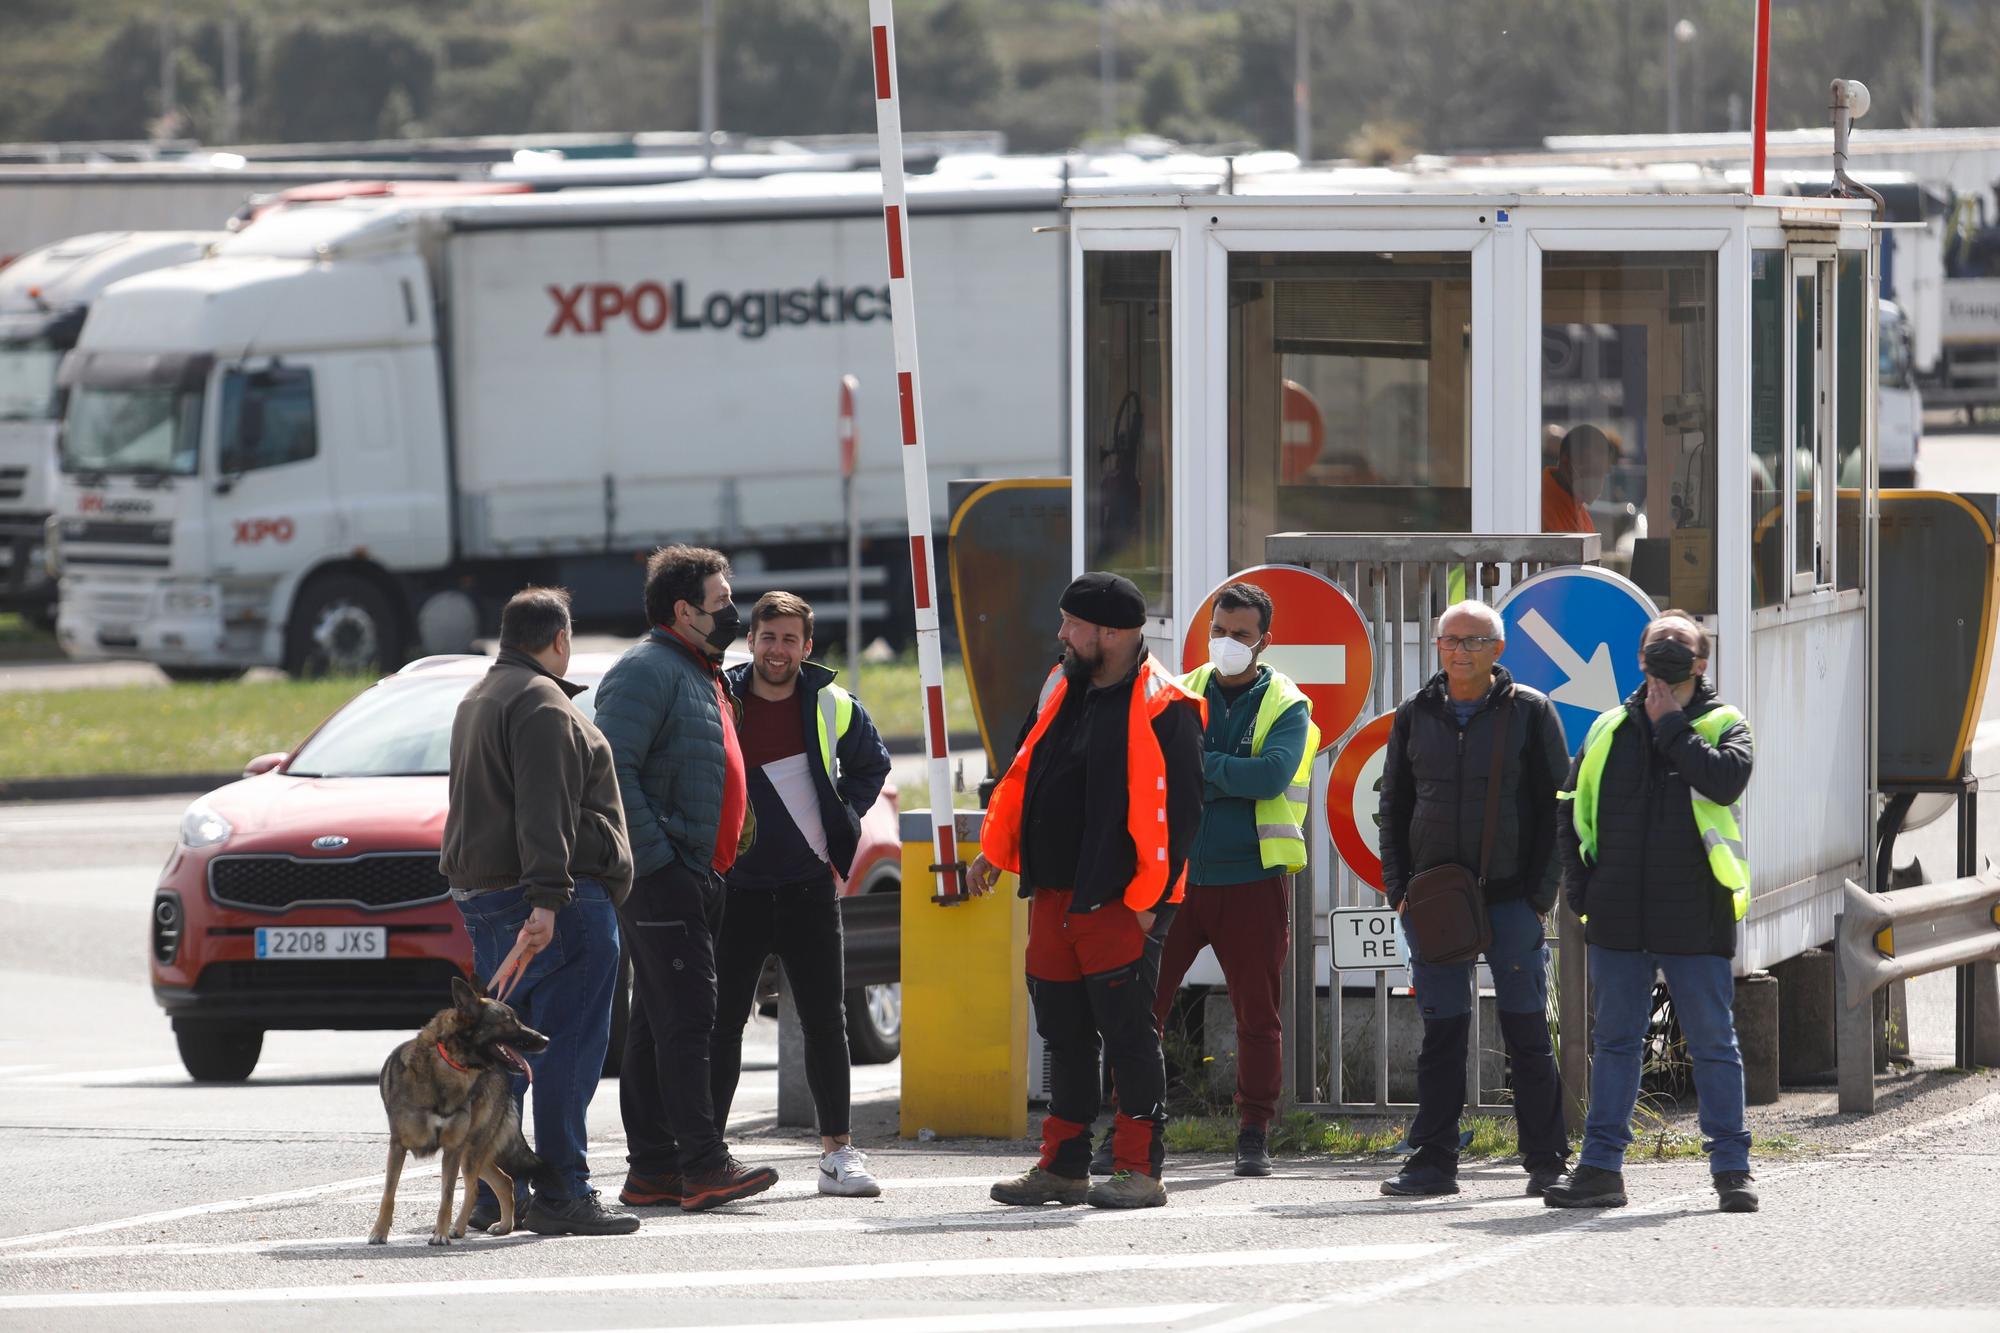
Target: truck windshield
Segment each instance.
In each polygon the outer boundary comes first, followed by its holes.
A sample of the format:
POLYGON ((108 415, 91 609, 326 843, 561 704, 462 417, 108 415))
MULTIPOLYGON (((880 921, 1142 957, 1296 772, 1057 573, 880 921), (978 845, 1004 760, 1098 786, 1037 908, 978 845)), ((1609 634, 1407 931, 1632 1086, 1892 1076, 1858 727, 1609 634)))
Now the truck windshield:
POLYGON ((0 339, 0 421, 49 420, 54 414, 56 375, 62 354, 48 338, 0 339))
POLYGON ((197 470, 202 395, 200 389, 169 386, 101 387, 86 384, 76 386, 71 395, 60 449, 65 472, 194 475, 197 470))

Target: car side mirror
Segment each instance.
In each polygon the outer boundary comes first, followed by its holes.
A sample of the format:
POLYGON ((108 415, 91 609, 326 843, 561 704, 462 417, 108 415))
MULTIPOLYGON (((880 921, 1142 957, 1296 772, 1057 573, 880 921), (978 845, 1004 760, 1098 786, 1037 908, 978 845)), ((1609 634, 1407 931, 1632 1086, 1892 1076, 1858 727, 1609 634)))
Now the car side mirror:
POLYGON ((275 770, 281 766, 289 756, 287 752, 274 752, 258 756, 250 761, 242 771, 245 778, 258 776, 275 770))

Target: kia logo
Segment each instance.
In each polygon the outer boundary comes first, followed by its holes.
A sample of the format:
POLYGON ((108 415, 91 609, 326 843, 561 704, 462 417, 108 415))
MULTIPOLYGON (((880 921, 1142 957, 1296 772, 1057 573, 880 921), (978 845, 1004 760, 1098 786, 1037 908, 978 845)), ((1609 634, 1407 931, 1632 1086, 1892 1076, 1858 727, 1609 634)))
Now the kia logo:
POLYGON ((337 850, 348 845, 350 839, 341 835, 323 835, 312 840, 310 845, 313 849, 326 851, 337 850))

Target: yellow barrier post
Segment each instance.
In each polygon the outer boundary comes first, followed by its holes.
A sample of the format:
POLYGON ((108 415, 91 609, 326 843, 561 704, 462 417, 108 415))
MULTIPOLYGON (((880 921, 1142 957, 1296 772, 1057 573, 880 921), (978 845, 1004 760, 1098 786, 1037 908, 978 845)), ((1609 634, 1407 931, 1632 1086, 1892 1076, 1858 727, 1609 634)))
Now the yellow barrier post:
MULTIPOLYGON (((901 1136, 910 1139, 927 1129, 940 1136, 1020 1138, 1027 1134, 1027 1040, 1029 1007, 1024 970, 1028 904, 1017 896, 1014 875, 1003 875, 994 893, 947 907, 931 901, 936 875, 930 866, 934 853, 928 812, 907 810, 902 816, 903 859, 901 925, 902 1029, 901 1136)), ((967 865, 978 855, 982 813, 967 811, 954 818, 958 850, 967 865)))

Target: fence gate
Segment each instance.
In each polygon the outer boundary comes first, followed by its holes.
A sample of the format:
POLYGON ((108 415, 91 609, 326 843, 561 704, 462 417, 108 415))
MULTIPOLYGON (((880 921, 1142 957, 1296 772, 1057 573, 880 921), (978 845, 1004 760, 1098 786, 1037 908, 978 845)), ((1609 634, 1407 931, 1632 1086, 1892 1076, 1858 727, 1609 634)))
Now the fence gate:
MULTIPOLYGON (((1518 583, 1551 566, 1597 564, 1600 548, 1597 534, 1530 535, 1281 533, 1266 537, 1265 561, 1306 567, 1332 579, 1352 596, 1371 626, 1377 664, 1368 706, 1354 728, 1393 708, 1439 669, 1434 637, 1435 619, 1453 602, 1473 597, 1493 605, 1518 583)), ((1348 1114, 1383 1114, 1414 1111, 1415 1103, 1390 1101, 1390 973, 1374 972, 1373 1097, 1368 1100, 1347 1087, 1343 1071, 1343 989, 1331 963, 1330 912, 1336 907, 1379 906, 1381 897, 1336 858, 1321 817, 1334 746, 1315 768, 1309 866, 1293 878, 1293 948, 1284 979, 1284 1059, 1292 1099, 1301 1109, 1348 1114), (1329 945, 1326 975, 1319 974, 1317 944, 1323 938, 1329 945), (1320 1033, 1327 1033, 1329 1058, 1322 1074, 1320 1033)), ((1578 921, 1559 904, 1555 961, 1560 1020, 1560 1063, 1573 1124, 1581 1124, 1580 1108, 1587 1075, 1586 959, 1578 921)), ((1490 987, 1490 973, 1479 965, 1468 1057, 1468 1104, 1481 1112, 1510 1112, 1511 1103, 1489 1099, 1483 1077, 1480 1000, 1490 987)))

